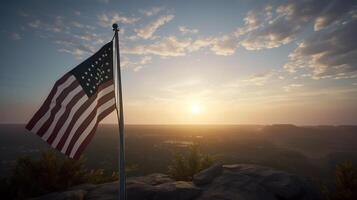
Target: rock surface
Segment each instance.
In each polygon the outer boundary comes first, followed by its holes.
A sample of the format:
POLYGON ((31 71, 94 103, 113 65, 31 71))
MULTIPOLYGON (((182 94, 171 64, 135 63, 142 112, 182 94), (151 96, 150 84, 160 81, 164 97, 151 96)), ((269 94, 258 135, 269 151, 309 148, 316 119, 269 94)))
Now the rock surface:
MULTIPOLYGON (((224 165, 216 164, 211 167, 195 175, 193 182, 175 181, 164 174, 151 174, 146 176, 140 177, 129 178, 127 182, 127 194, 128 200, 317 200, 321 199, 317 189, 309 182, 295 175, 265 167, 254 165, 241 164, 233 165, 224 165)), ((77 186, 66 192, 49 194, 35 199, 38 200, 68 200, 117 200, 118 192, 118 182, 113 182, 104 184, 94 185, 88 184, 77 186)))
POLYGON ((211 167, 204 170, 194 175, 193 179, 193 183, 198 186, 199 186, 211 183, 213 179, 214 179, 218 176, 222 174, 223 168, 221 164, 219 163, 215 163, 215 164, 211 166, 211 167))

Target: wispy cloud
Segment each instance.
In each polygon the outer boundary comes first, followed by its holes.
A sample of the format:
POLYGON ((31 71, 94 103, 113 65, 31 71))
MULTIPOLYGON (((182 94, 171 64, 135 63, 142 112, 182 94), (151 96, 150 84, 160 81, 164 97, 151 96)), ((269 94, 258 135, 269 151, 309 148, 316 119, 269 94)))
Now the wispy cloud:
POLYGON ((165 24, 170 21, 174 18, 174 15, 163 15, 165 16, 161 16, 154 21, 143 27, 144 28, 135 29, 135 31, 139 37, 146 39, 148 39, 152 37, 156 30, 165 24))
POLYGON ((146 16, 152 16, 156 15, 165 9, 164 7, 150 7, 152 8, 145 9, 141 9, 138 11, 146 16))
POLYGON ((301 84, 290 84, 288 85, 283 87, 283 89, 287 92, 289 92, 297 88, 303 87, 305 85, 301 84))
POLYGON ((199 30, 197 29, 191 29, 185 26, 179 26, 179 31, 183 34, 195 34, 199 32, 199 30))
POLYGON ((111 27, 113 23, 134 24, 132 23, 134 23, 140 20, 140 18, 138 17, 134 17, 124 16, 117 13, 111 13, 107 14, 103 13, 103 14, 98 15, 99 25, 103 27, 111 27))
POLYGON ((266 71, 268 72, 254 74, 249 77, 250 78, 244 79, 243 78, 242 82, 250 85, 262 86, 274 75, 274 71, 266 71))
POLYGON ((150 54, 162 56, 167 57, 174 56, 182 56, 186 55, 186 50, 189 46, 191 44, 190 40, 180 40, 178 39, 174 36, 169 36, 171 37, 166 37, 152 44, 146 45, 138 45, 130 47, 125 47, 122 52, 128 54, 134 54, 143 55, 150 54))
POLYGON ((146 65, 151 63, 152 59, 152 57, 150 56, 145 56, 141 57, 139 61, 131 61, 128 57, 124 56, 123 57, 121 63, 122 67, 128 68, 132 68, 133 70, 133 71, 137 72, 143 69, 146 65))
POLYGON ((13 40, 21 40, 22 38, 20 34, 15 32, 11 33, 10 34, 10 38, 13 40))
POLYGON ((233 36, 225 35, 224 37, 218 38, 215 39, 213 44, 211 47, 211 52, 212 50, 215 54, 220 55, 226 56, 234 54, 238 46, 237 43, 237 38, 236 38, 233 36))

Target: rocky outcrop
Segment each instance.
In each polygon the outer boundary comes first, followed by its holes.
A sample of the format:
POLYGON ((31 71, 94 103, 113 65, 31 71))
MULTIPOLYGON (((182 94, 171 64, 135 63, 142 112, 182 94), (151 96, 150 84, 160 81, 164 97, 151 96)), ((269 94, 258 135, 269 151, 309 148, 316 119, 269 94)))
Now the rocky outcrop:
MULTIPOLYGON (((177 181, 173 180, 165 174, 151 174, 147 176, 139 177, 129 178, 127 182, 127 194, 128 200, 226 200, 319 200, 320 197, 318 192, 311 183, 295 175, 281 171, 265 167, 254 165, 241 164, 233 165, 224 165, 216 164, 211 167, 195 175, 193 182, 177 181)), ((49 194, 35 199, 38 200, 45 200, 49 199, 62 200, 117 200, 118 190, 118 182, 114 182, 105 184, 93 185, 89 184, 77 186, 66 192, 49 194)))
POLYGON ((219 163, 217 163, 211 166, 211 167, 204 170, 194 175, 193 182, 195 185, 200 186, 211 183, 213 179, 214 179, 222 174, 223 168, 221 164, 219 163))

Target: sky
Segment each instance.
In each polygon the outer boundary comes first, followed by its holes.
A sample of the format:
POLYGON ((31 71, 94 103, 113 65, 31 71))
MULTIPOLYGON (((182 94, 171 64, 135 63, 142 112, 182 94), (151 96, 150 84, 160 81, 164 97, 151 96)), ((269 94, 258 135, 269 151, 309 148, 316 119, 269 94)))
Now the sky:
MULTIPOLYGON (((105 0, 88 0, 84 1, 64 0, 55 1, 43 0, 11 1, 1 2, 0 53, 1 65, 0 82, 0 123, 26 123, 40 106, 48 94, 56 80, 87 58, 113 37, 112 23, 117 22, 120 28, 120 46, 125 120, 126 124, 266 124, 285 123, 301 125, 326 125, 357 124, 357 2, 350 0, 307 0, 295 1, 223 0, 167 1, 129 0, 125 1, 105 0)), ((116 115, 112 113, 102 123, 116 123, 116 115)))

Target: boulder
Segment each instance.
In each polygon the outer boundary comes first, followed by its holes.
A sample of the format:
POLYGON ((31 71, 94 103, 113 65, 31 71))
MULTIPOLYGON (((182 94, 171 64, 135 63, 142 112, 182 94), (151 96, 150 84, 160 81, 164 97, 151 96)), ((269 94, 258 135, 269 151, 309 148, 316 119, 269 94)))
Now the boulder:
POLYGON ((59 192, 51 193, 40 197, 29 199, 32 200, 84 200, 86 195, 87 191, 83 190, 73 190, 71 191, 59 192))
MULTIPOLYGON (((126 187, 127 191, 127 196, 128 200, 188 200, 192 199, 200 194, 200 189, 194 186, 192 182, 187 182, 179 181, 175 182, 166 175, 162 174, 153 174, 143 177, 128 178, 126 187)), ((99 185, 93 190, 89 192, 86 197, 86 200, 117 200, 118 196, 118 189, 119 187, 118 182, 108 183, 99 185)))
MULTIPOLYGON (((307 180, 298 176, 282 171, 260 166, 247 164, 225 165, 216 164, 211 167, 195 175, 193 182, 175 181, 164 174, 151 174, 147 176, 128 178, 127 183, 127 194, 128 200, 320 200, 321 197, 317 189, 307 180)), ((118 200, 118 181, 109 183, 95 185, 89 184, 80 185, 72 188, 69 191, 52 193, 44 196, 33 199, 34 200, 118 200)))
POLYGON ((193 183, 198 186, 199 186, 211 183, 212 180, 218 176, 220 176, 222 173, 223 169, 221 164, 219 163, 215 163, 215 164, 208 168, 194 175, 193 179, 193 183))
POLYGON ((154 173, 146 176, 136 177, 130 178, 129 177, 128 182, 132 181, 145 183, 151 185, 156 185, 169 182, 173 182, 174 180, 169 177, 168 175, 159 173, 154 173))
POLYGON ((197 200, 219 199, 232 200, 238 199, 241 200, 297 200, 317 200, 321 199, 320 195, 310 182, 295 175, 265 167, 254 165, 238 164, 240 165, 224 165, 222 175, 216 178, 204 189, 202 194, 197 200))
POLYGON ((201 191, 198 187, 194 186, 192 182, 178 181, 174 182, 171 182, 165 183, 155 186, 156 193, 154 199, 155 200, 190 200, 200 195, 201 191))

